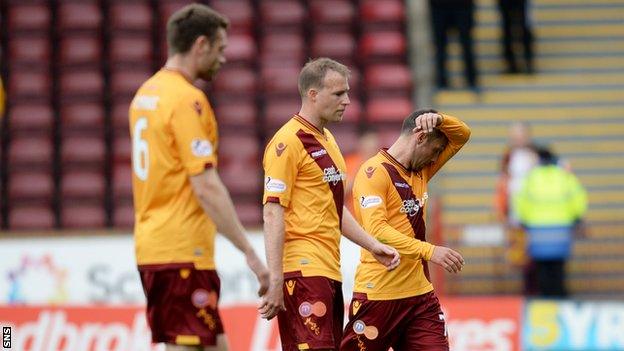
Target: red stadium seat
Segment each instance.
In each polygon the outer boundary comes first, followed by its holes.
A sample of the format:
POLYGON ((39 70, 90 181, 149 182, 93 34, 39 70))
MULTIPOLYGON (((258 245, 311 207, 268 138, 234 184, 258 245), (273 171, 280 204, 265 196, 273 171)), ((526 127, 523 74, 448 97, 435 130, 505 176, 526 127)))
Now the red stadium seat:
POLYGON ((7 91, 9 91, 12 97, 18 98, 27 97, 36 97, 42 99, 46 99, 50 96, 51 90, 51 79, 49 73, 45 70, 21 70, 14 69, 10 75, 7 91))
POLYGON ((120 95, 133 96, 139 88, 152 74, 148 68, 137 67, 136 69, 118 70, 113 72, 111 76, 111 92, 115 95, 120 95))
POLYGON ((91 63, 95 65, 99 64, 101 57, 100 38, 89 36, 81 35, 79 36, 67 36, 62 38, 60 46, 60 59, 62 64, 66 65, 70 65, 78 63, 91 63))
POLYGON ((255 135, 251 134, 243 135, 239 134, 226 134, 221 136, 219 147, 219 163, 218 170, 224 183, 232 193, 239 194, 253 194, 257 192, 261 185, 259 162, 259 156, 258 141, 255 135))
POLYGON ((381 121, 396 122, 402 122, 413 110, 413 105, 409 98, 376 98, 368 101, 366 108, 369 123, 370 122, 377 122, 381 121))
POLYGON ((130 137, 128 132, 116 131, 113 143, 113 158, 116 163, 129 163, 131 158, 132 147, 130 137))
POLYGON ((51 131, 53 126, 54 118, 51 105, 38 103, 24 103, 22 104, 15 104, 9 111, 9 124, 12 131, 34 130, 41 131, 51 131))
POLYGON ((352 97, 350 97, 350 102, 349 106, 347 106, 346 110, 343 116, 343 121, 346 122, 356 122, 362 119, 362 110, 361 103, 356 98, 352 97))
POLYGON ((305 10, 300 2, 296 1, 278 0, 265 0, 260 3, 260 10, 263 24, 272 25, 298 25, 305 20, 305 10))
POLYGON ((356 41, 352 34, 348 32, 320 32, 313 36, 312 45, 312 56, 317 57, 330 57, 335 58, 344 62, 344 58, 351 59, 356 55, 356 41))
POLYGON ((47 206, 38 206, 29 205, 25 206, 12 207, 9 211, 9 227, 13 230, 46 230, 53 229, 55 225, 55 218, 51 207, 47 206))
POLYGON ((250 35, 242 34, 235 34, 228 37, 228 44, 225 50, 225 56, 228 61, 233 62, 243 61, 246 62, 250 62, 256 58, 257 52, 256 45, 254 39, 250 35))
POLYGON ((64 203, 61 212, 61 225, 67 229, 92 229, 104 227, 106 223, 106 215, 103 206, 95 204, 80 204, 64 203))
POLYGON ((300 33, 294 32, 289 32, 285 33, 282 32, 278 33, 270 33, 265 35, 262 41, 262 48, 263 52, 274 53, 282 53, 286 55, 301 55, 304 51, 304 38, 300 33))
POLYGON ((53 159, 53 146, 50 138, 39 136, 40 137, 30 136, 26 137, 18 137, 11 140, 9 147, 9 166, 14 166, 25 165, 30 167, 34 166, 49 167, 53 159))
POLYGON ((356 126, 352 124, 341 124, 337 125, 330 125, 329 127, 337 142, 343 155, 348 154, 353 152, 357 150, 358 144, 358 138, 356 126))
POLYGON ((96 129, 103 128, 104 124, 104 105, 100 102, 81 102, 77 103, 69 103, 61 105, 61 121, 63 129, 70 128, 70 129, 77 128, 91 128, 96 129))
POLYGON ((64 164, 91 164, 100 165, 104 162, 105 152, 105 144, 103 138, 98 137, 78 136, 64 137, 61 146, 61 159, 64 164))
POLYGON ((75 70, 68 68, 66 71, 62 72, 60 79, 60 92, 63 97, 70 97, 68 96, 76 97, 81 96, 94 97, 98 97, 102 95, 104 87, 104 82, 102 74, 98 69, 84 70, 75 70))
POLYGON ((119 29, 124 30, 128 29, 135 30, 143 30, 150 29, 152 25, 152 12, 149 1, 135 1, 131 2, 121 1, 115 1, 110 8, 110 13, 109 17, 111 26, 113 30, 119 29))
POLYGON ((114 168, 113 175, 112 183, 113 189, 113 195, 115 199, 126 199, 132 197, 132 169, 129 162, 125 163, 116 164, 114 168))
POLYGON ((365 58, 382 56, 383 57, 392 56, 396 58, 403 59, 406 49, 406 40, 404 34, 398 31, 385 31, 383 32, 372 32, 364 34, 360 40, 360 54, 365 58))
POLYGON ((298 113, 301 107, 301 102, 300 98, 295 97, 288 99, 267 99, 265 107, 265 122, 270 125, 274 126, 283 124, 291 118, 298 113))
POLYGON ((194 3, 196 1, 188 0, 163 0, 158 1, 159 9, 159 14, 161 22, 160 28, 166 28, 166 23, 169 18, 172 14, 186 5, 194 3))
POLYGON ((360 18, 365 22, 376 22, 399 23, 405 21, 405 8, 404 1, 400 0, 362 0, 360 7, 360 18))
POLYGON ((326 24, 351 24, 354 18, 355 10, 351 1, 345 0, 311 0, 309 3, 312 20, 317 23, 326 24))
POLYGON ((13 4, 9 7, 8 16, 7 16, 9 31, 12 32, 18 30, 40 30, 45 32, 49 30, 51 16, 50 7, 47 3, 43 2, 42 3, 20 4, 13 4))
POLYGON ((123 98, 119 99, 115 99, 113 102, 112 111, 112 122, 113 126, 116 130, 120 130, 128 133, 129 129, 129 114, 130 98, 123 98))
POLYGON ((258 200, 244 200, 234 199, 236 213, 238 214, 240 221, 246 226, 256 226, 262 224, 262 208, 258 200))
POLYGON ((69 203, 71 199, 81 199, 98 200, 104 197, 106 181, 103 174, 96 172, 74 171, 76 172, 67 172, 63 174, 61 181, 61 195, 64 199, 64 203, 69 203))
POLYGON ((149 35, 139 36, 128 36, 116 35, 111 38, 110 45, 110 59, 115 63, 124 62, 149 63, 152 59, 152 40, 149 35))
POLYGON ((102 17, 98 2, 94 0, 92 1, 63 1, 59 2, 58 13, 58 23, 60 27, 65 30, 70 29, 98 29, 100 25, 102 17))
POLYGON ((121 203, 115 205, 113 216, 113 227, 120 229, 132 229, 134 225, 134 209, 132 203, 121 203))
POLYGON ((255 128, 255 126, 257 115, 257 107, 253 97, 251 97, 244 99, 219 99, 215 107, 215 113, 220 127, 221 126, 226 126, 230 125, 242 128, 255 128))
POLYGON ((9 42, 9 56, 12 62, 28 62, 40 64, 43 62, 48 62, 50 59, 50 43, 49 38, 42 36, 33 36, 35 37, 27 36, 22 37, 15 35, 17 36, 12 36, 9 42))
POLYGON ((250 95, 256 92, 257 81, 256 74, 254 70, 241 67, 238 68, 224 69, 219 72, 213 84, 214 89, 213 90, 216 94, 229 93, 241 93, 250 95))
POLYGON ((9 200, 13 203, 17 201, 28 199, 35 199, 39 202, 50 202, 53 196, 54 190, 54 184, 52 176, 49 172, 44 171, 40 172, 23 171, 21 172, 11 172, 8 189, 9 200))
POLYGON ((274 67, 264 68, 261 73, 262 75, 263 89, 268 93, 279 93, 296 94, 298 91, 298 77, 300 69, 295 66, 284 66, 282 67, 274 67))
POLYGON ((371 65, 366 68, 365 76, 366 86, 368 90, 399 89, 410 89, 412 85, 411 71, 406 65, 398 64, 380 65, 371 65))
POLYGON ((254 15, 252 6, 250 2, 246 0, 217 0, 211 2, 211 7, 223 14, 228 18, 232 27, 240 29, 242 31, 250 31, 253 25, 253 19, 254 15))

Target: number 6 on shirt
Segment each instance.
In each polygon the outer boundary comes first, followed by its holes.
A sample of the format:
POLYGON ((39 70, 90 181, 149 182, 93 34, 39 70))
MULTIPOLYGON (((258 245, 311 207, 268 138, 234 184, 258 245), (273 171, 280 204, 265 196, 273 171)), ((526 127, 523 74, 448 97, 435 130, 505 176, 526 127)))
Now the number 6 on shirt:
POLYGON ((133 129, 132 152, 132 157, 133 171, 140 180, 144 181, 148 178, 149 156, 149 146, 146 140, 142 139, 142 131, 148 128, 147 118, 141 117, 136 122, 133 129))

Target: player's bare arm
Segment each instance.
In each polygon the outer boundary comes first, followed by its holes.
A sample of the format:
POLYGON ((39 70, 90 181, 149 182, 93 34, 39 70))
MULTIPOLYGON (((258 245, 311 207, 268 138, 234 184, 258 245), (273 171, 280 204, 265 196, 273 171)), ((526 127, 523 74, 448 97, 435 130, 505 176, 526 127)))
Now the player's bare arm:
POLYGON ((400 256, 396 249, 390 246, 381 243, 372 236, 366 233, 362 227, 360 226, 345 206, 343 212, 342 223, 343 235, 353 242, 372 253, 376 260, 383 264, 389 271, 394 269, 400 264, 400 256))
POLYGON ((283 292, 283 270, 282 265, 284 238, 285 234, 284 215, 284 208, 278 203, 267 202, 264 206, 263 211, 263 218, 264 222, 266 257, 270 275, 269 289, 262 299, 258 309, 262 317, 269 320, 276 316, 281 310, 285 310, 283 292))
POLYGON ((256 276, 260 284, 258 294, 262 295, 267 291, 269 284, 269 272, 257 255, 249 242, 245 236, 245 231, 236 213, 228 191, 220 179, 216 169, 210 168, 198 175, 189 178, 195 194, 204 210, 216 224, 218 231, 228 238, 237 249, 244 253, 248 265, 256 276))
POLYGON ((463 267, 464 263, 464 259, 460 253, 449 248, 441 246, 435 246, 432 257, 431 257, 430 261, 441 266, 450 273, 457 273, 461 271, 463 267))

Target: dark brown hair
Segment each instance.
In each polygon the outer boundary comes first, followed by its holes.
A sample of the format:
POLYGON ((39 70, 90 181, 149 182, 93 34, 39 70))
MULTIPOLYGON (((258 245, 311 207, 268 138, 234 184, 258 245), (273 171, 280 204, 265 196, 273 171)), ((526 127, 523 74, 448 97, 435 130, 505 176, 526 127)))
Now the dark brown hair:
POLYGON ((167 39, 169 55, 188 52, 197 38, 203 35, 207 36, 211 43, 216 39, 217 33, 220 28, 227 29, 230 23, 226 17, 205 5, 195 3, 186 6, 175 12, 169 19, 167 23, 167 39))
POLYGON ((336 61, 329 58, 322 57, 309 61, 302 69, 299 75, 298 84, 298 88, 301 96, 304 97, 310 88, 317 88, 319 89, 323 87, 323 81, 328 71, 333 70, 340 74, 346 78, 349 78, 350 74, 350 70, 344 65, 336 61))

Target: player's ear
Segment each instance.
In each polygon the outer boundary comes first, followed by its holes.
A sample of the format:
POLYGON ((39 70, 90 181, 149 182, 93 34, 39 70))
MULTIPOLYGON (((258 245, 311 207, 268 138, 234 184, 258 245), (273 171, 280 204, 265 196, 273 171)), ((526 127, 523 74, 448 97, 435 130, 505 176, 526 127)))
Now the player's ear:
POLYGON ((209 38, 205 35, 199 35, 195 40, 193 44, 193 47, 200 51, 204 52, 210 50, 210 46, 211 44, 209 38))
POLYGON ((415 135, 417 142, 418 145, 424 144, 427 140, 427 134, 423 131, 419 130, 415 135))
POLYGON ((312 101, 316 101, 315 100, 318 94, 318 91, 315 89, 312 88, 308 90, 307 94, 308 98, 312 101))

